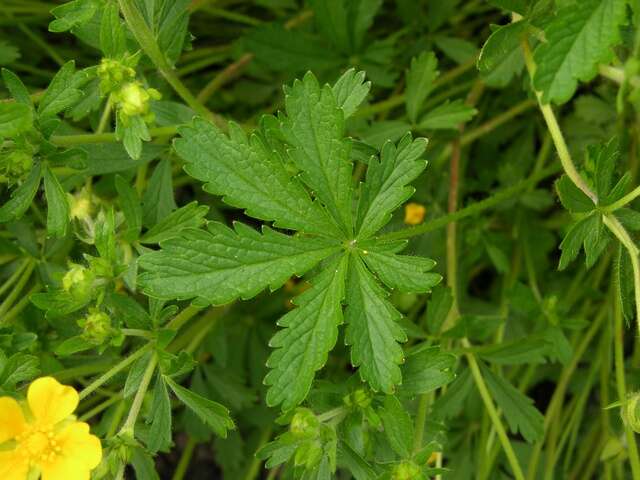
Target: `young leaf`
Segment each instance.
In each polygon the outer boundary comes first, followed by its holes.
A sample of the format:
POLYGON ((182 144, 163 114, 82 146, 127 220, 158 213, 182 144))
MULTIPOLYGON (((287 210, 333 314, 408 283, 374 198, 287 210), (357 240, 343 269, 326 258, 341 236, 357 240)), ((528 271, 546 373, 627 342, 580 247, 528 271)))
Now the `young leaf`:
POLYGON ((344 297, 345 281, 348 257, 344 254, 341 259, 337 260, 330 265, 312 281, 312 286, 293 301, 298 306, 279 320, 278 325, 283 328, 270 340, 270 346, 276 349, 269 358, 267 365, 272 369, 265 378, 265 384, 270 385, 267 395, 267 405, 274 406, 281 403, 284 411, 288 410, 302 402, 309 392, 316 371, 323 367, 326 362, 328 354, 333 348, 337 339, 338 327, 343 321, 342 307, 341 303, 344 297))
POLYGON ((547 103, 552 101, 558 104, 568 101, 573 95, 579 81, 590 81, 597 73, 597 68, 600 63, 608 61, 613 56, 612 47, 621 41, 620 26, 625 23, 627 0, 583 0, 579 2, 571 3, 560 9, 555 17, 545 28, 545 42, 540 43, 533 54, 537 67, 533 82, 536 89, 542 92, 542 102, 547 103))
POLYGON ((153 396, 149 418, 150 426, 147 446, 150 451, 154 453, 166 449, 171 445, 172 435, 172 414, 170 401, 163 375, 159 374, 153 391, 153 396))
POLYGON ((63 238, 66 234, 70 217, 70 207, 68 201, 67 195, 56 177, 46 165, 44 171, 44 181, 45 193, 48 205, 47 216, 47 234, 63 238))
POLYGON ((423 130, 452 129, 458 128, 459 124, 467 122, 477 114, 477 110, 469 105, 465 104, 463 100, 459 99, 452 102, 448 101, 432 109, 421 118, 418 124, 418 129, 423 130))
POLYGON ((402 458, 409 458, 411 454, 413 443, 413 423, 410 416, 397 397, 386 395, 384 401, 384 407, 378 412, 383 425, 385 434, 390 445, 395 452, 402 458))
POLYGON ((523 20, 498 27, 489 37, 482 48, 477 64, 478 69, 491 86, 498 87, 503 87, 509 84, 515 75, 517 75, 524 68, 524 59, 520 44, 522 35, 526 28, 526 23, 523 20))
POLYGON ((124 28, 120 19, 119 8, 116 2, 110 1, 103 10, 100 32, 100 45, 104 56, 110 58, 120 58, 126 51, 126 37, 124 28))
POLYGON ((503 411, 509 425, 511 432, 516 433, 519 431, 528 443, 533 443, 541 439, 544 433, 544 417, 535 407, 532 400, 518 390, 505 380, 494 373, 488 368, 481 364, 481 369, 487 385, 493 397, 498 405, 503 411))
POLYGON ((94 0, 75 0, 53 8, 50 12, 57 18, 49 23, 49 32, 63 32, 71 29, 75 26, 90 21, 93 17, 98 9, 98 3, 94 0))
POLYGON ((172 380, 170 377, 164 376, 164 380, 182 403, 183 403, 192 411, 219 436, 223 438, 227 437, 227 431, 235 428, 234 422, 229 415, 229 410, 222 405, 201 396, 181 386, 172 380))
POLYGON ((240 223, 235 223, 235 231, 221 224, 213 222, 209 224, 209 231, 190 229, 184 230, 181 234, 162 243, 162 250, 143 254, 139 260, 140 265, 147 270, 138 279, 148 294, 154 297, 169 299, 201 298, 212 304, 223 304, 238 298, 249 299, 267 287, 277 288, 293 275, 301 275, 323 259, 338 251, 339 247, 336 243, 318 239, 289 237, 264 226, 262 234, 240 223))
POLYGON ((362 71, 358 72, 353 68, 346 71, 336 82, 332 88, 337 104, 342 108, 345 119, 351 116, 366 97, 370 89, 371 85, 370 81, 365 82, 365 72, 362 71))
POLYGON ((352 164, 349 158, 349 143, 344 140, 344 115, 338 106, 330 86, 321 87, 314 75, 309 72, 304 77, 302 81, 296 80, 291 87, 285 89, 285 100, 287 116, 283 123, 282 130, 288 142, 293 148, 290 153, 293 160, 303 173, 302 179, 315 193, 318 198, 327 208, 347 236, 352 235, 353 221, 351 212, 352 204, 352 189, 351 184, 352 164))
POLYGON ((11 198, 0 209, 0 223, 11 221, 21 217, 26 212, 34 198, 40 185, 41 175, 41 164, 37 163, 32 169, 25 181, 13 192, 11 198))
POLYGON ((413 396, 428 393, 449 383, 455 378, 455 374, 453 370, 456 360, 455 356, 451 354, 440 352, 439 347, 429 347, 427 348, 422 348, 408 356, 406 362, 402 368, 403 383, 399 390, 400 395, 413 396))
POLYGON ((357 230, 359 239, 368 239, 391 220, 391 213, 409 198, 415 190, 407 185, 421 174, 426 166, 426 161, 421 159, 427 144, 427 140, 423 138, 418 138, 412 141, 411 134, 406 134, 396 147, 389 141, 381 148, 380 159, 372 158, 369 164, 358 207, 357 230))
POLYGON ((556 189, 561 202, 564 207, 572 213, 584 213, 592 211, 595 207, 593 201, 569 179, 568 175, 563 175, 556 183, 556 189))
POLYGON ((345 342, 351 346, 351 359, 354 366, 358 367, 361 378, 369 383, 373 390, 392 394, 396 385, 402 381, 401 371, 398 365, 404 361, 404 353, 398 342, 405 342, 407 338, 405 332, 397 322, 402 316, 386 298, 388 294, 367 269, 358 256, 352 256, 350 261, 346 297, 347 307, 345 315, 347 323, 345 342))
POLYGON ((426 258, 402 255, 386 252, 381 250, 369 249, 363 254, 363 258, 368 267, 389 287, 405 293, 424 293, 429 291, 443 279, 440 274, 428 272, 436 265, 433 260, 426 258))
POLYGON ((2 77, 6 87, 9 91, 12 97, 19 103, 33 107, 33 103, 31 100, 28 90, 18 76, 10 70, 2 67, 2 77))
POLYGON ((405 102, 408 116, 411 122, 415 124, 422 109, 424 103, 434 86, 434 83, 439 73, 437 69, 438 63, 436 56, 433 52, 423 52, 421 55, 412 59, 410 67, 406 73, 406 85, 405 102))
POLYGON ((205 217, 209 209, 207 206, 199 205, 194 201, 187 205, 176 210, 161 220, 145 233, 140 240, 141 243, 159 243, 167 239, 177 235, 183 230, 187 228, 198 228, 205 223, 205 217))
POLYGON ((75 72, 75 63, 73 60, 64 64, 51 81, 38 105, 38 114, 43 117, 53 116, 62 111, 70 107, 83 97, 83 93, 79 88, 88 78, 87 74, 83 71, 75 72))
POLYGON ((176 152, 186 161, 185 169, 189 175, 206 183, 204 189, 210 193, 222 195, 225 202, 233 206, 245 209, 247 215, 260 219, 275 222, 275 226, 321 235, 339 236, 339 230, 317 202, 313 202, 300 182, 290 176, 277 152, 267 148, 264 142, 255 134, 247 138, 238 125, 230 124, 228 137, 212 124, 196 118, 193 125, 180 130, 181 138, 175 141, 176 152))
POLYGON ((0 139, 7 138, 11 138, 28 131, 32 128, 33 122, 33 112, 31 107, 22 103, 0 103, 0 139))

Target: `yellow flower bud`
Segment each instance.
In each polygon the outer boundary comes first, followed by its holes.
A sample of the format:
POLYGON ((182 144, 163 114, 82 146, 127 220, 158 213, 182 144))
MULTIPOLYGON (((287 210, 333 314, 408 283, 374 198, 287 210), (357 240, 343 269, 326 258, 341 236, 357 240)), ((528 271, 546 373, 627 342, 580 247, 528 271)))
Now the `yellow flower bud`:
POLYGON ((405 205, 405 214, 404 223, 411 225, 417 225, 423 222, 426 213, 426 209, 423 205, 416 203, 409 203, 405 205))
POLYGON ((72 296, 78 300, 88 300, 92 294, 93 283, 95 278, 92 271, 81 265, 76 264, 72 264, 62 279, 62 283, 63 289, 71 294, 72 296))
POLYGON ((392 480, 415 480, 423 478, 422 472, 420 467, 414 463, 410 461, 403 461, 394 467, 392 474, 392 480))

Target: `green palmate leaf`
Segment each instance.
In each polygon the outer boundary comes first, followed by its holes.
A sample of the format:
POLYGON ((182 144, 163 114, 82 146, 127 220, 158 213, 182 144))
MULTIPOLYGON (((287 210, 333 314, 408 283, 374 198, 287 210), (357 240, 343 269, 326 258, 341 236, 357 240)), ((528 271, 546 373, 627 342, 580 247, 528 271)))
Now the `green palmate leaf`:
POLYGON ((526 22, 520 21, 498 27, 490 36, 485 43, 481 51, 477 64, 478 69, 491 86, 500 87, 506 86, 524 67, 524 58, 522 54, 520 45, 523 33, 526 31, 526 22))
POLYGON ((357 230, 359 239, 365 239, 370 237, 387 224, 391 217, 391 213, 409 198, 416 191, 408 184, 420 175, 426 166, 426 161, 421 158, 426 148, 427 140, 423 138, 419 138, 412 141, 411 135, 407 134, 400 141, 397 146, 388 141, 382 148, 379 160, 374 158, 370 161, 358 206, 357 230))
POLYGON ((2 67, 2 78, 6 87, 9 91, 12 97, 19 103, 33 107, 33 103, 31 100, 29 92, 18 76, 10 70, 2 67))
POLYGON ((207 206, 199 205, 195 201, 174 211, 162 220, 161 220, 145 233, 140 240, 141 243, 157 243, 177 235, 183 230, 187 228, 197 228, 201 226, 205 223, 205 217, 209 209, 207 206))
POLYGON ((480 349, 479 356, 488 361, 495 364, 504 365, 535 364, 544 363, 550 351, 551 347, 550 343, 541 338, 526 338, 510 342, 508 342, 486 348, 480 349))
POLYGON ((396 396, 386 396, 384 402, 384 406, 379 412, 380 417, 383 425, 386 437, 394 451, 402 458, 410 458, 413 441, 413 424, 410 416, 396 396))
POLYGON ((342 108, 345 119, 351 116, 366 97, 371 87, 371 82, 365 80, 365 72, 362 71, 358 72, 353 68, 348 70, 340 77, 332 88, 338 106, 342 108))
POLYGON ((422 109, 424 103, 434 86, 434 82, 439 74, 437 69, 438 63, 436 56, 433 52, 423 52, 421 55, 412 59, 410 67, 406 73, 406 85, 405 102, 408 116, 411 122, 415 124, 422 109))
POLYGON ((100 32, 100 43, 101 49, 105 57, 114 58, 120 58, 126 51, 126 36, 123 24, 120 18, 118 6, 116 2, 112 1, 107 4, 103 11, 100 32))
POLYGON ((170 446, 172 438, 172 414, 169 396, 163 376, 159 374, 154 388, 151 408, 149 418, 150 427, 149 432, 147 446, 151 452, 155 452, 166 449, 170 446))
POLYGON ((47 233, 54 236, 61 237, 66 235, 70 217, 70 207, 68 201, 67 194, 60 184, 57 178, 46 165, 44 171, 44 181, 45 193, 48 205, 47 216, 47 233))
POLYGON ((51 9, 51 13, 57 18, 49 23, 49 31, 54 32, 63 32, 71 29, 75 26, 90 21, 98 10, 99 5, 96 0, 75 0, 51 9))
POLYGON ((160 0, 155 2, 157 11, 154 17, 156 21, 154 28, 157 38, 159 47, 171 65, 176 62, 186 45, 188 45, 189 35, 187 30, 189 21, 189 10, 190 0, 160 0))
POLYGON ((209 224, 209 231, 189 229, 183 231, 179 237, 172 238, 162 243, 162 250, 145 254, 139 260, 141 266, 148 270, 140 276, 140 281, 149 295, 160 298, 201 298, 212 304, 223 304, 238 298, 251 298, 268 286, 275 290, 293 275, 301 275, 323 259, 339 250, 339 245, 335 242, 316 239, 305 239, 288 237, 267 227, 260 233, 240 223, 235 223, 235 231, 216 222, 209 224))
POLYGON ((140 156, 142 151, 143 141, 150 141, 151 139, 146 122, 141 116, 127 117, 125 121, 120 112, 116 115, 116 135, 118 139, 122 141, 124 148, 132 159, 137 160, 140 156))
POLYGON ((534 57, 537 67, 533 82, 536 89, 542 92, 542 100, 545 104, 551 101, 558 103, 564 103, 572 97, 576 89, 578 81, 587 81, 596 76, 598 64, 608 61, 613 53, 611 47, 617 44, 621 39, 619 27, 625 23, 627 0, 584 0, 563 7, 545 29, 545 41, 536 48, 534 57))
POLYGON ((185 170, 192 176, 206 183, 204 189, 211 193, 222 195, 225 202, 233 206, 245 209, 248 215, 264 220, 275 221, 275 226, 323 235, 339 236, 338 229, 318 203, 312 201, 309 195, 299 181, 291 178, 290 174, 285 168, 284 161, 275 150, 269 149, 261 138, 255 134, 247 138, 243 131, 235 124, 230 124, 230 138, 225 135, 211 123, 197 119, 192 126, 181 129, 182 138, 175 142, 175 148, 186 163, 185 170))
POLYGON ((586 264, 587 268, 593 266, 608 244, 610 239, 608 231, 604 225, 601 215, 593 215, 588 219, 589 221, 588 232, 584 240, 584 247, 586 259, 586 264))
POLYGON ((131 448, 131 456, 130 461, 135 473, 137 480, 159 480, 159 476, 157 472, 154 460, 151 455, 141 448, 131 448))
POLYGON ((476 109, 464 103, 464 101, 459 99, 452 102, 448 101, 431 110, 422 117, 418 124, 418 128, 423 130, 442 129, 455 129, 462 123, 467 122, 477 114, 476 109))
POLYGON ((298 306, 279 320, 277 324, 283 328, 270 340, 270 346, 277 349, 270 356, 266 365, 272 369, 265 379, 265 383, 270 386, 267 396, 267 403, 272 406, 282 404, 283 411, 298 405, 308 394, 316 371, 323 367, 326 362, 328 353, 335 345, 338 333, 338 326, 343 322, 342 303, 344 295, 348 256, 344 256, 327 266, 321 274, 311 281, 312 287, 293 301, 298 306))
POLYGON ((14 137, 31 129, 33 124, 33 112, 31 107, 22 103, 0 103, 0 139, 14 137))
POLYGON ((168 376, 163 376, 164 380, 181 402, 183 403, 220 437, 226 438, 228 430, 234 429, 235 425, 229 414, 229 410, 222 405, 201 396, 181 386, 175 382, 168 376))
POLYGON ((34 166, 23 184, 14 191, 9 201, 4 204, 0 209, 0 222, 7 222, 19 218, 27 211, 37 192, 40 185, 41 175, 41 166, 39 163, 34 166))
POLYGON ((583 191, 579 189, 567 175, 563 175, 556 183, 556 189, 563 206, 572 213, 584 213, 592 211, 596 207, 593 202, 583 191))
POLYGON ((439 333, 446 319, 453 304, 453 296, 450 289, 445 286, 439 286, 433 290, 430 301, 429 299, 426 315, 426 323, 428 331, 433 334, 439 333))
POLYGON ((428 393, 447 384, 455 378, 454 367, 457 358, 451 354, 440 352, 439 346, 422 348, 408 356, 407 360, 402 369, 403 382, 400 388, 400 395, 413 396, 428 393))
POLYGON ((338 222, 346 235, 352 235, 353 223, 351 211, 352 195, 351 179, 352 165, 349 159, 350 144, 344 139, 344 114, 339 108, 330 85, 321 87, 313 74, 307 72, 302 81, 295 80, 292 87, 285 89, 285 100, 287 116, 282 128, 287 141, 293 148, 290 153, 293 160, 303 173, 302 178, 338 222))
POLYGON ((443 279, 440 274, 428 272, 435 266, 435 261, 427 258, 399 255, 380 250, 372 249, 368 249, 362 257, 367 265, 380 279, 384 283, 389 287, 407 293, 424 293, 429 291, 443 279))
POLYGON ((402 316, 386 298, 388 294, 367 269, 361 259, 354 255, 350 260, 346 299, 347 306, 346 315, 347 326, 345 336, 346 343, 351 346, 351 359, 353 365, 359 367, 360 376, 368 383, 374 391, 382 391, 389 394, 393 393, 395 386, 401 382, 402 377, 399 365, 404 361, 404 353, 399 343, 407 340, 405 332, 397 322, 402 316))
POLYGON ((509 425, 510 430, 514 433, 520 432, 527 442, 533 443, 541 439, 544 433, 544 417, 535 407, 532 400, 518 390, 505 380, 494 373, 488 368, 481 364, 482 372, 491 393, 498 405, 502 410, 509 425))

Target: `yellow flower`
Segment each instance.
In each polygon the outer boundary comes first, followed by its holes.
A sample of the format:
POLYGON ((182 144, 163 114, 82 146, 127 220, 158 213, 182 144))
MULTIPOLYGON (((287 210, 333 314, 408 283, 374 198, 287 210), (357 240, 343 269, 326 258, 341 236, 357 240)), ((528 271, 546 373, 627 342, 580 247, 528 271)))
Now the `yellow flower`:
POLYGON ((91 470, 97 467, 102 459, 102 447, 99 439, 90 433, 88 424, 76 421, 72 415, 79 403, 79 396, 74 388, 62 385, 52 377, 43 377, 34 381, 29 387, 27 395, 28 412, 24 412, 19 403, 11 397, 0 397, 0 480, 24 480, 41 476, 41 480, 89 480, 91 470), (36 477, 28 477, 30 472, 36 477))
POLYGON ((409 203, 405 205, 405 214, 404 223, 411 225, 417 225, 423 222, 425 215, 426 209, 423 205, 416 203, 409 203))

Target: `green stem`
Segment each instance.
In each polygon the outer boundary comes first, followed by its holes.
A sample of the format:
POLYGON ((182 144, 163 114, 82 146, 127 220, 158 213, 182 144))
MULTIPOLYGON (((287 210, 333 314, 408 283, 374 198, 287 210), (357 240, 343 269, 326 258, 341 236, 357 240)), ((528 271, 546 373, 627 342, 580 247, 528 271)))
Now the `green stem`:
MULTIPOLYGON (((254 480, 259 477, 260 473, 260 468, 262 464, 262 460, 255 455, 254 455, 251 463, 243 480, 254 480)), ((272 426, 268 425, 263 431, 260 437, 258 445, 255 452, 259 451, 262 447, 268 443, 270 439, 273 432, 272 426)))
POLYGON ((221 118, 215 115, 202 104, 187 88, 178 77, 161 50, 152 31, 151 31, 144 18, 137 8, 134 1, 126 0, 118 0, 119 6, 125 20, 130 30, 140 45, 142 49, 152 61, 158 70, 181 98, 196 112, 204 117, 217 123, 226 123, 221 118))
MULTIPOLYGON (((614 359, 616 384, 619 401, 625 401, 627 397, 624 360, 624 327, 621 307, 619 299, 620 298, 619 291, 620 286, 616 283, 614 291, 614 359)), ((634 480, 640 480, 640 461, 634 432, 631 429, 627 422, 623 422, 627 444, 629 459, 634 480)))
POLYGON ((121 361, 95 380, 81 391, 79 395, 80 399, 86 398, 87 396, 104 384, 121 371, 141 357, 152 347, 149 343, 121 361))
POLYGON ((409 238, 436 230, 445 226, 449 223, 461 220, 461 219, 476 215, 488 209, 492 208, 501 204, 507 200, 525 191, 542 180, 558 173, 559 169, 557 166, 552 166, 533 174, 528 178, 511 187, 504 189, 485 199, 472 204, 451 214, 445 215, 418 226, 384 234, 377 237, 377 241, 395 241, 409 238))
POLYGON ((30 258, 26 258, 14 271, 0 287, 0 296, 4 294, 17 280, 21 275, 22 273, 27 267, 32 260, 30 258))
POLYGON ((100 119, 98 126, 96 130, 96 134, 100 134, 104 132, 106 128, 111 117, 111 113, 113 104, 112 97, 113 96, 109 95, 100 119))
POLYGON ((198 307, 193 305, 189 305, 188 307, 184 309, 169 322, 166 327, 171 330, 178 330, 188 322, 192 318, 202 310, 202 307, 198 307))
POLYGON ((418 452, 422 447, 425 429, 426 418, 428 410, 430 397, 429 398, 429 394, 422 394, 419 398, 418 408, 415 423, 415 428, 413 450, 414 452, 418 452))
POLYGON ((20 278, 13 288, 11 292, 4 300, 0 306, 0 325, 3 325, 8 320, 4 317, 8 310, 12 307, 14 302, 28 281, 35 267, 35 262, 31 260, 25 269, 22 273, 20 278))
POLYGON ((173 475, 172 480, 183 480, 186 474, 192 458, 197 442, 194 438, 190 436, 185 446, 180 458, 179 462, 173 475))
POLYGON ((154 353, 151 358, 144 373, 137 391, 131 406, 126 420, 120 431, 123 433, 128 433, 133 435, 135 428, 135 424, 139 415, 144 399, 150 384, 158 362, 157 354, 154 353))
POLYGON ((640 196, 640 186, 637 186, 636 188, 612 204, 601 207, 602 210, 606 212, 612 212, 616 210, 625 206, 639 196, 640 196))
MULTIPOLYGON (((493 400, 487 388, 478 364, 475 358, 472 354, 465 354, 473 377, 486 409, 506 455, 516 480, 525 480, 523 472, 503 425, 502 424, 497 411, 493 403, 493 400)), ((471 347, 467 339, 462 339, 463 347, 471 347)))
MULTIPOLYGON (((77 134, 78 135, 55 135, 50 138, 50 141, 57 146, 70 146, 86 144, 105 143, 113 143, 118 142, 115 133, 111 132, 109 133, 77 134)), ((175 135, 180 127, 176 125, 149 129, 149 133, 152 137, 171 136, 175 135)))
POLYGON ((114 404, 122 400, 121 395, 115 395, 115 396, 108 398, 104 401, 78 418, 78 421, 85 422, 108 408, 114 404))

